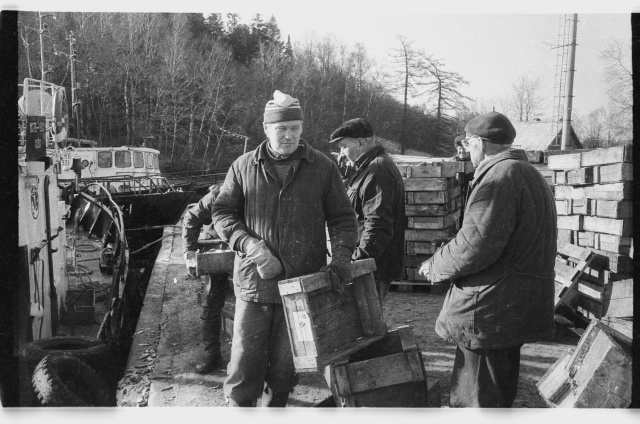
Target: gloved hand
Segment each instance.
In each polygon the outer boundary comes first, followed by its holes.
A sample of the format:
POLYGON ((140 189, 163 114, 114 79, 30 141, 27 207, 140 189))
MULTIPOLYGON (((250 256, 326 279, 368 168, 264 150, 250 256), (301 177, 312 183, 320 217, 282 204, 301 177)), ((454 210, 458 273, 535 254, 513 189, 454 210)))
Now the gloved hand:
POLYGON ((246 244, 246 248, 247 258, 257 265, 258 272, 261 278, 266 279, 274 278, 282 272, 283 268, 280 262, 271 252, 263 240, 258 241, 254 238, 251 238, 246 244))
POLYGON ((429 278, 429 274, 431 269, 431 262, 432 261, 428 260, 424 262, 423 262, 420 267, 418 273, 424 277, 429 278))
POLYGON ((338 293, 343 294, 345 286, 352 281, 351 270, 351 260, 352 254, 348 248, 340 247, 333 251, 331 263, 321 268, 320 271, 331 271, 332 290, 338 293))
POLYGON ((197 277, 196 270, 196 252, 192 251, 187 251, 183 255, 189 276, 193 277, 197 277))

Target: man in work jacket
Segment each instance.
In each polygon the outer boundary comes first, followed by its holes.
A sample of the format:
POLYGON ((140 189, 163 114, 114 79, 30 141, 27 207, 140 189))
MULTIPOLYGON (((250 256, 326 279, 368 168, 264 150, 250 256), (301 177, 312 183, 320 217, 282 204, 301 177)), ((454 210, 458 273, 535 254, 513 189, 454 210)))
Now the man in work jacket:
POLYGON ((490 112, 472 119, 465 127, 466 137, 463 144, 476 168, 461 228, 456 237, 422 265, 419 272, 433 282, 452 281, 436 324, 436 332, 444 339, 457 345, 451 381, 450 407, 511 407, 516 396, 519 373, 520 349, 524 343, 552 339, 554 335, 554 270, 557 234, 555 202, 549 186, 541 175, 528 161, 524 151, 510 148, 517 133, 508 118, 500 113, 490 112))
POLYGON ((404 187, 401 175, 396 165, 381 145, 376 144, 372 128, 369 122, 361 118, 346 121, 331 134, 330 141, 341 148, 340 157, 346 157, 355 167, 355 172, 348 180, 347 192, 357 217, 359 242, 353 255, 354 260, 373 258, 377 268, 374 274, 378 296, 382 306, 392 280, 401 276, 404 251, 405 211, 404 187))
POLYGON ((298 100, 277 90, 264 111, 264 130, 268 137, 257 149, 238 158, 232 165, 212 209, 214 226, 219 236, 238 252, 234 265, 234 285, 236 300, 232 349, 223 390, 231 406, 252 406, 262 393, 265 381, 267 386, 262 402, 268 406, 284 406, 297 381, 281 298, 277 286, 279 281, 327 269, 332 271, 334 290, 341 291, 351 280, 350 263, 357 236, 357 224, 337 166, 334 162, 301 139, 303 116, 298 100), (326 227, 331 240, 332 260, 327 266, 326 227))
MULTIPOLYGON (((227 272, 203 276, 205 286, 203 296, 201 320, 201 329, 204 346, 204 357, 196 366, 196 372, 202 374, 208 373, 219 367, 223 362, 220 340, 221 324, 221 313, 224 305, 228 274, 227 272)), ((183 255, 188 272, 190 276, 196 278, 196 252, 198 248, 198 240, 201 230, 205 229, 206 238, 212 241, 219 238, 212 225, 211 207, 220 190, 220 183, 210 187, 208 193, 194 206, 185 212, 182 225, 183 255)), ((212 246, 217 248, 222 247, 223 243, 212 246)))

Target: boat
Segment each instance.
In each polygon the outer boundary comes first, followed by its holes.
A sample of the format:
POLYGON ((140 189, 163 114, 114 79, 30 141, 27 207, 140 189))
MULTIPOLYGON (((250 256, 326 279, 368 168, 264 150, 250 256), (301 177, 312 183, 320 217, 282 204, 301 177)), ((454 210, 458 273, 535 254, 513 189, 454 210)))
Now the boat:
MULTIPOLYGON (((20 354, 18 371, 21 406, 49 405, 54 406, 94 405, 107 406, 113 402, 117 379, 122 374, 146 289, 154 258, 152 249, 142 248, 132 253, 126 231, 125 214, 112 191, 100 182, 85 182, 62 191, 58 186, 64 165, 67 120, 65 88, 52 83, 28 78, 20 86, 23 94, 19 102, 18 182, 19 202, 19 256, 18 301, 15 337, 20 354), (49 387, 44 389, 37 384, 53 384, 46 376, 57 366, 68 366, 54 358, 61 355, 74 357, 88 364, 84 377, 95 372, 109 390, 96 397, 97 389, 91 389, 84 394, 77 390, 73 395, 76 403, 66 404, 70 393, 61 394, 49 387)), ((81 168, 80 158, 72 158, 72 168, 81 168)))

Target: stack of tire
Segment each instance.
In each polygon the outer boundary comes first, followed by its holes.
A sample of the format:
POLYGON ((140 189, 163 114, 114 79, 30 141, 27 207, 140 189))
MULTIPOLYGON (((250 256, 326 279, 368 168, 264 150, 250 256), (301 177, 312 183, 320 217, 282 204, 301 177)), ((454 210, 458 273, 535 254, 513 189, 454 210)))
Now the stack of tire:
POLYGON ((96 338, 75 336, 59 336, 32 341, 26 344, 22 352, 22 358, 26 363, 28 371, 32 376, 31 380, 33 392, 39 403, 43 406, 58 406, 62 407, 77 406, 83 407, 90 406, 115 406, 115 392, 109 347, 106 342, 96 338))

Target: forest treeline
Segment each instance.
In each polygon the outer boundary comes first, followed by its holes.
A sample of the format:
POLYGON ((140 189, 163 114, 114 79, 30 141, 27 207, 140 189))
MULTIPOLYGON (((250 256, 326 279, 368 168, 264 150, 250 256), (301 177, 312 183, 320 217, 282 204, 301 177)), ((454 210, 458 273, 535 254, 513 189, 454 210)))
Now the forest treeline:
MULTIPOLYGON (((80 126, 71 120, 70 134, 76 138, 96 140, 100 146, 145 145, 161 150, 162 169, 166 172, 190 169, 224 169, 242 152, 246 139, 249 150, 265 139, 262 124, 264 106, 277 88, 298 98, 304 110, 304 138, 313 146, 328 153, 327 139, 331 131, 347 119, 363 116, 371 122, 378 136, 393 141, 402 141, 402 149, 413 149, 437 156, 453 155, 452 140, 461 129, 460 121, 437 110, 438 114, 426 112, 424 106, 405 105, 401 98, 401 89, 369 56, 364 45, 346 46, 329 37, 291 40, 282 36, 275 17, 253 16, 249 23, 242 23, 238 14, 219 15, 152 13, 81 13, 77 12, 45 17, 43 52, 47 80, 65 87, 71 110, 70 55, 75 55, 78 106, 80 126), (70 46, 71 30, 76 42, 70 46)), ((19 78, 41 78, 40 53, 38 12, 19 12, 19 78)))

